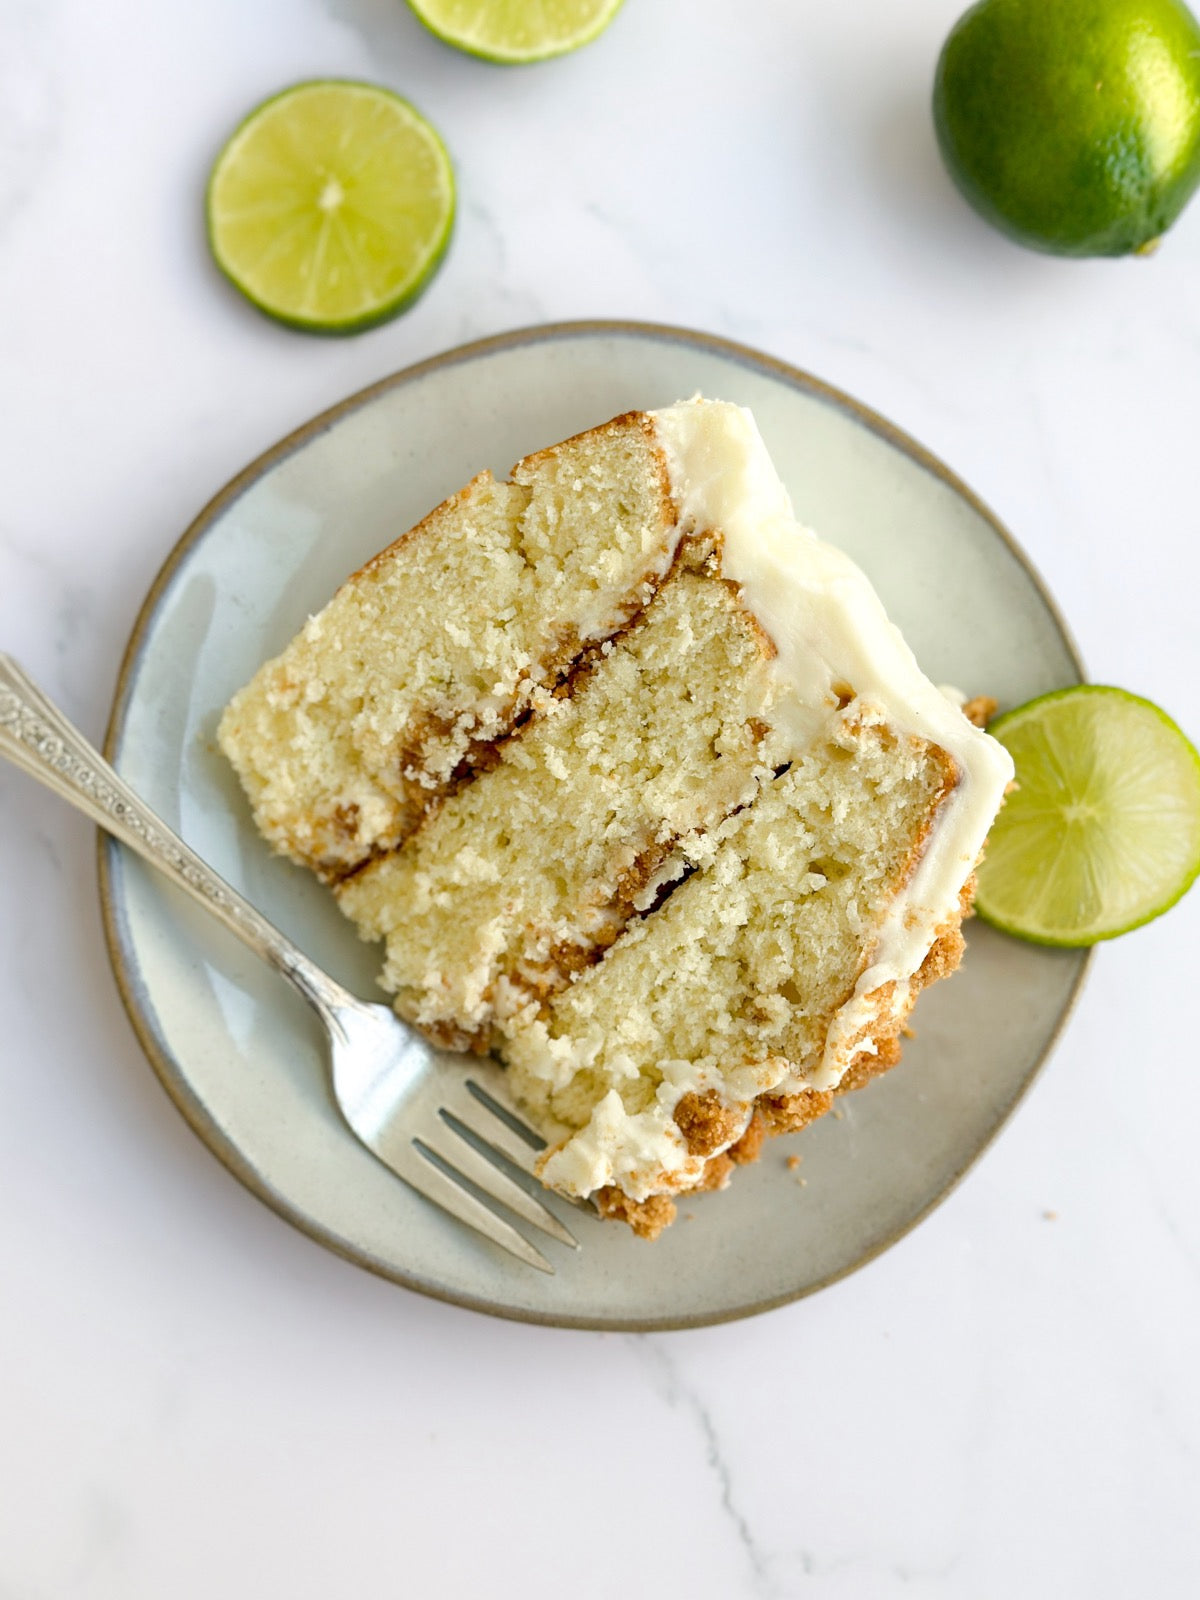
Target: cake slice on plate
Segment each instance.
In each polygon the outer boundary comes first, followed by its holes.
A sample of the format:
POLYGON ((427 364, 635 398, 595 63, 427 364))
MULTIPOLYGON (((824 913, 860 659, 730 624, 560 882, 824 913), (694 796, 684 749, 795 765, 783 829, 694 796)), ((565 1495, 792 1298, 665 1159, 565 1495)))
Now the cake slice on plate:
POLYGON ((402 1015, 446 1047, 495 1052, 508 1066, 514 1091, 549 1142, 542 1178, 652 1236, 672 1217, 674 1194, 723 1187, 735 1163, 754 1158, 764 1133, 798 1129, 899 1056, 899 1035, 920 988, 958 965, 974 867, 1013 770, 1007 754, 923 675, 861 570, 798 524, 749 412, 721 402, 695 401, 617 419, 520 462, 506 484, 483 474, 366 566, 229 705, 219 734, 269 842, 322 875, 365 937, 386 941, 382 980, 402 1015))

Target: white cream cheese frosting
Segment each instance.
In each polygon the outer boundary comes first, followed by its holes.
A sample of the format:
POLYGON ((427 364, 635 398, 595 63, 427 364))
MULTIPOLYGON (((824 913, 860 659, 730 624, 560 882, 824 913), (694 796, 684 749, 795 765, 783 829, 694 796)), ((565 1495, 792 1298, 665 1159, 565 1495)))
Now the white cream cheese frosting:
MULTIPOLYGON (((952 759, 958 778, 939 808, 918 862, 876 929, 855 991, 832 1019, 821 1061, 802 1076, 777 1059, 759 1064, 743 1105, 757 1093, 834 1088, 856 1055, 876 1049, 869 1030, 880 1013, 878 990, 895 984, 890 1014, 903 1014, 915 976, 942 928, 958 916, 960 894, 976 864, 1014 768, 1005 748, 969 722, 955 702, 927 678, 866 577, 850 558, 799 524, 750 411, 732 404, 696 399, 650 413, 668 470, 680 538, 695 529, 719 532, 722 576, 738 584, 742 599, 775 646, 773 721, 791 752, 800 754, 826 733, 849 689, 856 714, 937 746, 952 759)), ((625 1113, 615 1090, 601 1101, 588 1125, 550 1153, 542 1171, 546 1183, 582 1195, 612 1182, 639 1199, 668 1183, 682 1189, 698 1179, 705 1159, 689 1155, 672 1113, 685 1092, 716 1086, 728 1100, 739 1098, 709 1063, 669 1062, 652 1107, 635 1115, 625 1113)))

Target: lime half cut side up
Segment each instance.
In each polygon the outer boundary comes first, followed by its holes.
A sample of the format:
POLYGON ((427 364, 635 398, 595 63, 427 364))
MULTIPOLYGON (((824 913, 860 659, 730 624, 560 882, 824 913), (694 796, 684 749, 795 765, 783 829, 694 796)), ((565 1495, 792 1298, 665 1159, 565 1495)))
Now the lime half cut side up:
POLYGON ((1113 687, 1081 686, 1045 695, 997 719, 988 729, 1013 755, 1017 782, 993 828, 979 873, 976 909, 985 920, 1012 934, 1047 945, 1082 946, 1111 938, 1151 920, 1176 903, 1200 873, 1200 756, 1176 724, 1154 703, 1113 687))
POLYGON ((449 157, 437 132, 406 100, 388 90, 365 83, 329 80, 297 84, 259 105, 237 128, 213 166, 207 193, 208 237, 217 265, 242 293, 270 317, 310 331, 339 334, 355 332, 390 318, 413 302, 432 278, 448 245, 454 217, 454 179, 449 157))
POLYGON ((621 7, 622 0, 407 0, 415 15, 444 42, 483 59, 502 64, 526 64, 565 54, 593 41, 608 25, 621 7))

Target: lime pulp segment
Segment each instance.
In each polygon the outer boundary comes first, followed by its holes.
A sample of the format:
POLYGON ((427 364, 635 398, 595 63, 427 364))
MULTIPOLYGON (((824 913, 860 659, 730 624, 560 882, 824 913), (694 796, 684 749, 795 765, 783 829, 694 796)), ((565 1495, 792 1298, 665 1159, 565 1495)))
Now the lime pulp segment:
POLYGON ((1012 933, 1042 943, 1079 946, 1110 938, 1148 921, 1176 903, 1200 872, 1200 756, 1174 722, 1153 703, 1113 687, 1083 686, 1046 695, 996 720, 989 729, 1013 754, 1017 784, 993 828, 979 873, 976 908, 985 919, 1012 933))
POLYGON ((623 0, 409 0, 410 7, 421 21, 444 42, 490 61, 508 64, 529 63, 568 53, 592 41, 605 29, 620 8, 623 0))
POLYGON ((388 90, 360 82, 322 81, 297 85, 260 105, 239 126, 214 164, 207 193, 208 240, 218 266, 249 299, 274 318, 317 332, 351 332, 389 318, 412 302, 431 279, 448 245, 454 214, 454 179, 447 151, 435 130, 408 102, 388 90))

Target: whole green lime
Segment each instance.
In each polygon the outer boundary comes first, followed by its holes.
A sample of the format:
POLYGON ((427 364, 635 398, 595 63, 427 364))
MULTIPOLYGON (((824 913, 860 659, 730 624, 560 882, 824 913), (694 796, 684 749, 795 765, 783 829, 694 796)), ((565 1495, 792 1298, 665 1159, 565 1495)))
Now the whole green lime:
POLYGON ((933 106, 938 141, 949 172, 965 197, 981 215, 1017 241, 1036 249, 1068 256, 1114 256, 1148 251, 1174 221, 1200 182, 1200 25, 1181 0, 982 0, 962 16, 945 42, 936 71, 933 106))

